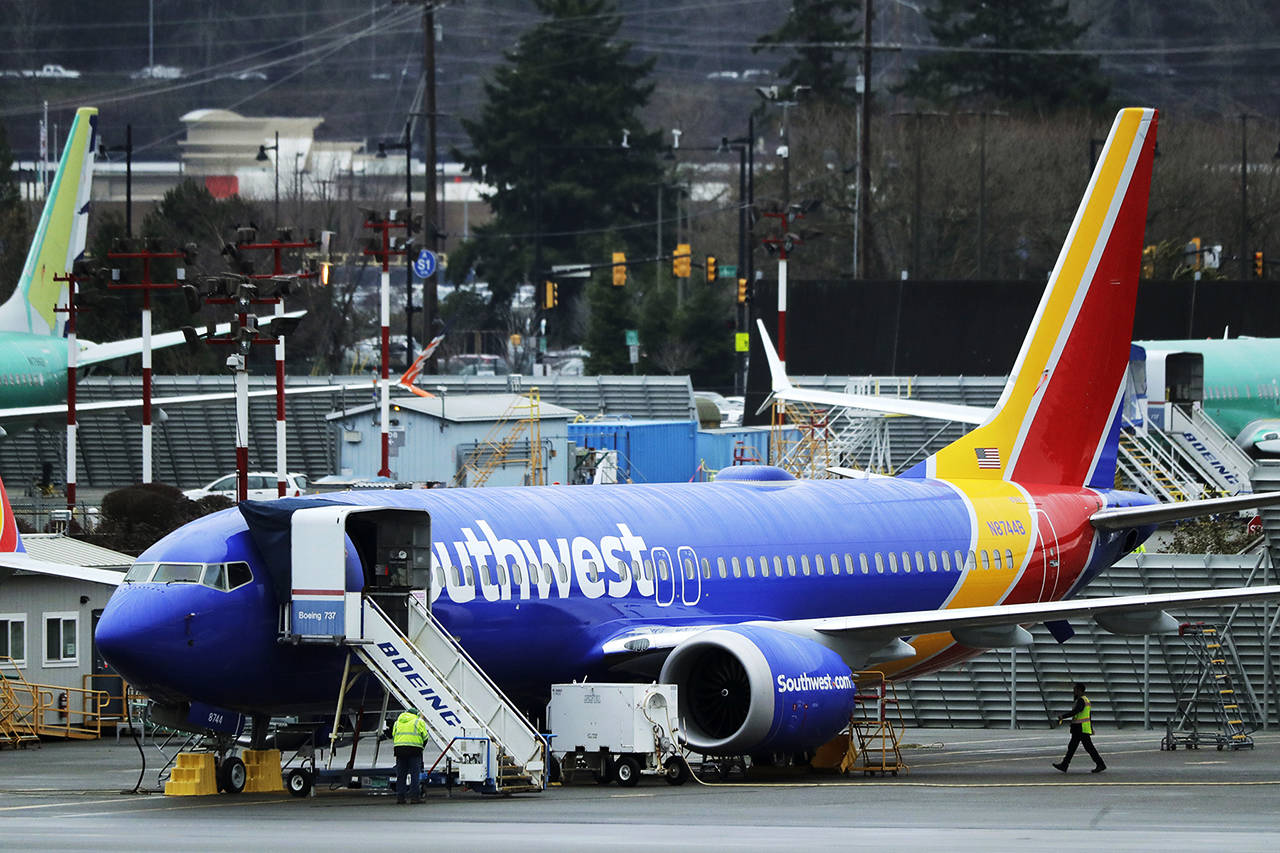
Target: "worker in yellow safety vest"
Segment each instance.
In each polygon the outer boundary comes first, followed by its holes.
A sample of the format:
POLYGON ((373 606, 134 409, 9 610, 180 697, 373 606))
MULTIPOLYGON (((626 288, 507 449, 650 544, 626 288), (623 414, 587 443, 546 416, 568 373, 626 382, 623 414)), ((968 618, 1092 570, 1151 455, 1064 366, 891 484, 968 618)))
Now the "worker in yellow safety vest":
POLYGON ((1065 756, 1061 762, 1054 763, 1053 767, 1065 773, 1078 746, 1082 744, 1095 763, 1092 773, 1099 773, 1106 770, 1106 765, 1098 753, 1092 741, 1091 702, 1085 694, 1086 684, 1076 683, 1073 690, 1074 702, 1072 709, 1057 718, 1057 725, 1070 718, 1071 722, 1071 736, 1065 756))
POLYGON ((417 712, 407 710, 400 714, 393 725, 392 732, 396 765, 396 782, 397 804, 406 804, 406 775, 408 778, 408 791, 412 803, 421 803, 421 775, 423 767, 423 749, 428 740, 428 731, 422 715, 417 712))

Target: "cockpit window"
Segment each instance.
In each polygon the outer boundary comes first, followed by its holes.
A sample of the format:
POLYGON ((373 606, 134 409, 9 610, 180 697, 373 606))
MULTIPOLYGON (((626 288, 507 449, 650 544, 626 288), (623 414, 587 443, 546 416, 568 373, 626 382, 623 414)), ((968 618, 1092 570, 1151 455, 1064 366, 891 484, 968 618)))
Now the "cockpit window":
POLYGON ((146 562, 142 563, 136 563, 129 569, 124 578, 123 581, 127 583, 143 583, 149 580, 155 567, 155 563, 146 562))
POLYGON ((204 568, 204 564, 172 563, 159 563, 152 581, 156 583, 199 583, 204 568))
POLYGON ((253 581, 253 575, 247 563, 242 562, 228 563, 227 566, 228 588, 233 590, 239 587, 249 583, 253 581))
POLYGON ((227 582, 227 573, 225 564, 217 563, 219 564, 211 564, 205 567, 201 583, 205 586, 224 591, 228 589, 227 582))

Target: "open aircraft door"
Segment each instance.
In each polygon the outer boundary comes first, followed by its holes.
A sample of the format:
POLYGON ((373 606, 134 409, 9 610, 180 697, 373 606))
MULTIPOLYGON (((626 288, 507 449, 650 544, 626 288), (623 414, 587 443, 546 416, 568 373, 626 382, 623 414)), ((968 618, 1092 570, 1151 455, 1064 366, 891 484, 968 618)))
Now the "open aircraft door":
POLYGON ((424 510, 292 502, 286 500, 241 505, 256 543, 264 555, 282 607, 282 634, 295 641, 328 641, 347 636, 361 636, 360 608, 350 604, 362 594, 372 596, 402 630, 408 629, 408 595, 422 590, 425 605, 431 601, 430 515, 424 510))

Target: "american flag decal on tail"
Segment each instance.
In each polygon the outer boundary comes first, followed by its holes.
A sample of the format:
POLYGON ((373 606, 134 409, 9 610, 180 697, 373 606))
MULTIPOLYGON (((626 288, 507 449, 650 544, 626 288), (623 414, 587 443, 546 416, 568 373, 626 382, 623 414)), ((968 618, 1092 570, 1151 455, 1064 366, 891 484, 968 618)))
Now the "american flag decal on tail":
POLYGON ((992 447, 980 447, 975 449, 977 460, 978 469, 996 469, 1000 468, 1000 456, 998 448, 992 447))

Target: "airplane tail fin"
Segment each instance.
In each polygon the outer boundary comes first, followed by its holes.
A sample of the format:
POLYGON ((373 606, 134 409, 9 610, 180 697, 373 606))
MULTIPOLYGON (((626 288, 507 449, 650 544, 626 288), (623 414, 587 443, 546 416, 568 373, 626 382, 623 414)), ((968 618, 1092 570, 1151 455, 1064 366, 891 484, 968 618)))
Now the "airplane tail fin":
POLYGON ((3 482, 0 480, 0 553, 25 552, 17 527, 17 523, 5 491, 3 482))
POLYGON ((88 208, 96 145, 97 108, 84 107, 77 110, 58 169, 55 174, 20 277, 10 298, 0 308, 0 331, 12 331, 61 336, 66 316, 53 311, 66 289, 66 283, 53 280, 55 275, 66 274, 83 252, 86 240, 88 208))
POLYGON ((1006 479, 1018 482, 1113 487, 1121 401, 1133 325, 1157 124, 1155 109, 1128 108, 1118 114, 1000 400, 986 421, 906 474, 955 479, 1006 479))

